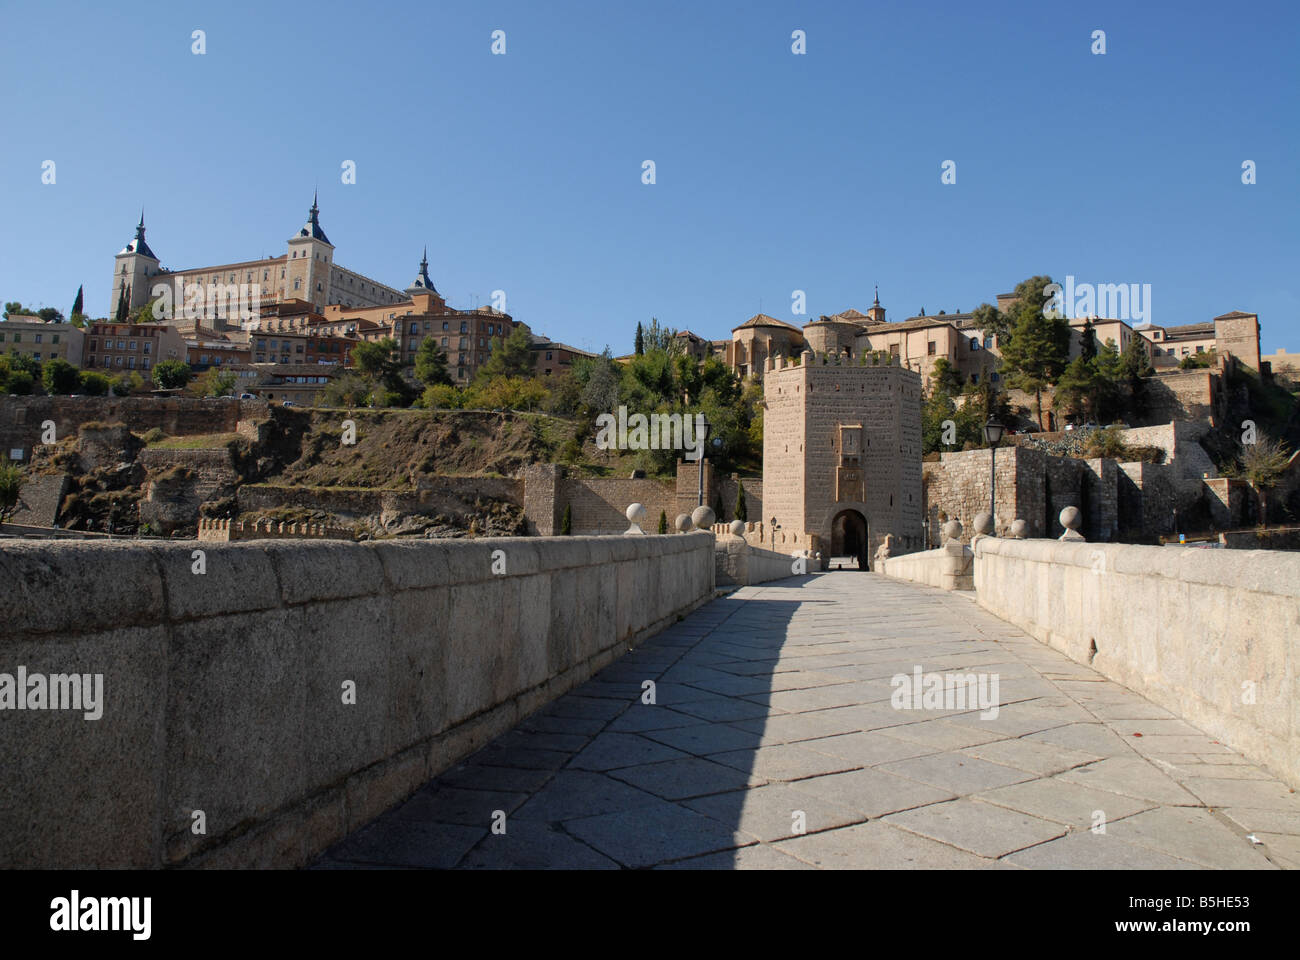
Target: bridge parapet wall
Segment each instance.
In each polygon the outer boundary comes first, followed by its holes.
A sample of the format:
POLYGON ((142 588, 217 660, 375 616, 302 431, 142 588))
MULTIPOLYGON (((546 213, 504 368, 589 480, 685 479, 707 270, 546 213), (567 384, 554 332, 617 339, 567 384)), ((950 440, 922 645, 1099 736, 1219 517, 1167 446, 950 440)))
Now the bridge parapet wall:
POLYGON ((6 709, 0 717, 0 867, 295 867, 412 793, 416 788, 714 594, 713 536, 694 534, 673 537, 525 538, 404 542, 275 541, 186 543, 10 542, 0 554, 1 672, 10 676, 102 675, 102 716, 86 720, 83 710, 6 709), (207 832, 194 833, 199 810, 207 832))
POLYGON ((1296 707, 1300 668, 1300 555, 1268 550, 1212 551, 1185 548, 980 538, 975 547, 975 585, 980 605, 1069 656, 1178 715, 1300 789, 1300 711, 1296 707))

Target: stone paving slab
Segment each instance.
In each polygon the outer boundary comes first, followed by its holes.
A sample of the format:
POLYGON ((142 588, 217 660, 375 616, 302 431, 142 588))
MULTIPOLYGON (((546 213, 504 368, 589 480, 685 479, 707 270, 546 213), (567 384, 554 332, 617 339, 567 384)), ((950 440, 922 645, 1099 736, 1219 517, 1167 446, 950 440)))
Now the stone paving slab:
POLYGON ((313 869, 618 869, 1300 869, 1300 797, 1262 769, 1190 724, 993 617, 966 597, 847 570, 742 588, 701 608, 540 710, 320 856, 313 869), (954 701, 895 703, 895 693, 919 672, 942 678, 997 675, 997 704, 954 701), (655 703, 641 703, 646 679, 655 681, 655 703))

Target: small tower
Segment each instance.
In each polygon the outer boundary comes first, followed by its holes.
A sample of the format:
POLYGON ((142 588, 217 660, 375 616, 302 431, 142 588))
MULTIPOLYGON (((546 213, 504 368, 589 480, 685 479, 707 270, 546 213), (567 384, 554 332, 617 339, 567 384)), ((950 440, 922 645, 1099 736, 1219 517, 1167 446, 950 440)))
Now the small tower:
POLYGON ((883 323, 885 320, 885 310, 880 304, 878 296, 878 286, 875 287, 875 298, 872 306, 867 312, 867 316, 870 323, 883 323))
POLYGON ((329 302, 331 273, 334 248, 319 223, 319 209, 315 192, 307 223, 288 242, 288 254, 283 298, 307 300, 319 311, 329 302))
POLYGON ((128 311, 143 305, 150 300, 150 280, 161 272, 160 263, 145 240, 144 216, 142 211, 134 238, 115 256, 114 275, 110 288, 111 300, 106 316, 111 319, 115 317, 120 296, 127 295, 126 307, 128 311))
POLYGON ((441 299, 428 273, 427 246, 425 246, 417 277, 405 291, 410 296, 422 293, 432 294, 441 299))

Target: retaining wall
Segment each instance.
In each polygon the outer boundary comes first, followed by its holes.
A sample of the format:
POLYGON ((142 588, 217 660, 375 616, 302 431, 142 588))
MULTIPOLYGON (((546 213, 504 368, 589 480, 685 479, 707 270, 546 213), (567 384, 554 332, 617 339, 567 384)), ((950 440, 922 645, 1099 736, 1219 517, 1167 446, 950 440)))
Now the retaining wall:
POLYGON ((714 594, 713 536, 694 534, 674 537, 536 538, 360 543, 281 541, 167 544, 7 541, 0 555, 0 674, 103 674, 103 717, 88 721, 80 711, 6 710, 0 716, 0 867, 294 867, 396 803, 440 772, 714 594), (203 811, 207 833, 193 833, 194 811, 203 811), (194 548, 204 550, 205 573, 194 573, 194 548), (502 551, 505 573, 493 573, 494 551, 502 551), (355 684, 355 703, 344 703, 347 684, 355 684))
POLYGON ((979 538, 975 548, 975 581, 979 604, 1055 648, 1182 717, 1295 786, 1300 787, 1300 581, 1300 556, 1278 551, 1211 551, 1143 546, 979 538))
POLYGON ((974 590, 972 549, 956 541, 935 549, 876 560, 873 565, 875 571, 889 577, 917 582, 948 590, 974 590))

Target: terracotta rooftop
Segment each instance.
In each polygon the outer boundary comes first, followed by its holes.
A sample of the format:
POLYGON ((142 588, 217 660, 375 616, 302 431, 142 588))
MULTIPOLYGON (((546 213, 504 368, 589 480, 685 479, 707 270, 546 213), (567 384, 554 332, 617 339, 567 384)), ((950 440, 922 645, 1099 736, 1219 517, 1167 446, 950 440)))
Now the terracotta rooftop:
POLYGON ((735 330, 752 327, 776 327, 799 332, 799 328, 785 322, 764 314, 759 313, 752 317, 740 325, 731 329, 735 330))

